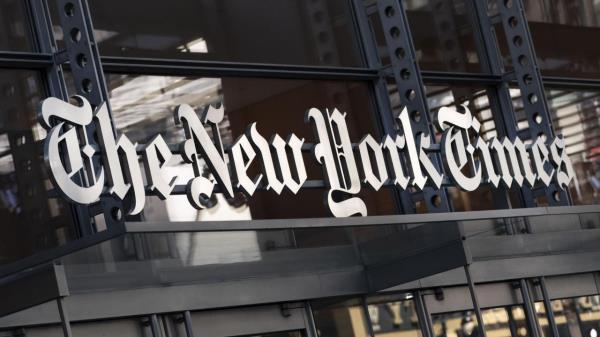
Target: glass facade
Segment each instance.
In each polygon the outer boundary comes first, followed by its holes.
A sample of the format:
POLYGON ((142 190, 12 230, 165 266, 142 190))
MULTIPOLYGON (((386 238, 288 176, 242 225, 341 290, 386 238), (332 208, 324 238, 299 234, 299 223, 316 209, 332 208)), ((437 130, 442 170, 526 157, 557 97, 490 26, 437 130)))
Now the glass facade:
POLYGON ((0 134, 0 216, 3 220, 0 229, 0 235, 3 239, 0 248, 0 264, 6 264, 44 250, 64 244, 75 237, 71 207, 61 199, 50 198, 51 182, 47 175, 39 141, 46 136, 45 130, 36 123, 36 106, 45 95, 41 74, 35 71, 0 69, 0 134))
MULTIPOLYGON (((115 1, 111 0, 0 0, 0 336, 289 337, 597 337, 600 329, 600 208, 600 54, 595 44, 600 4, 597 0, 179 0, 115 1), (123 201, 111 195, 110 184, 89 206, 66 203, 53 182, 43 150, 47 131, 40 126, 40 101, 50 96, 67 101, 73 94, 86 98, 94 108, 107 101, 115 138, 125 134, 136 147, 130 152, 140 161, 145 145, 161 134, 173 158, 158 158, 168 176, 176 175, 175 187, 166 200, 146 185, 144 210, 138 214, 124 215, 131 193, 123 201), (198 210, 190 204, 185 185, 195 176, 215 177, 211 163, 198 152, 199 174, 182 155, 185 130, 174 122, 174 110, 181 104, 188 104, 202 120, 208 107, 223 108, 223 122, 206 132, 214 142, 217 132, 223 141, 223 163, 232 164, 232 148, 254 122, 265 137, 293 134, 303 140, 301 152, 308 178, 301 191, 275 193, 263 182, 252 196, 242 192, 236 171, 233 196, 227 196, 219 185, 198 210), (576 176, 563 193, 558 180, 517 187, 494 186, 488 176, 474 192, 457 188, 441 149, 445 144, 437 121, 442 107, 468 108, 483 142, 521 139, 530 157, 536 137, 562 140, 576 176), (341 194, 340 204, 360 198, 368 210, 368 217, 334 218, 327 202, 332 185, 315 154, 318 139, 305 114, 312 108, 344 112, 353 150, 340 156, 338 143, 331 147, 343 185, 357 183, 361 192, 341 194), (364 158, 375 161, 385 135, 406 136, 398 118, 405 109, 418 146, 430 135, 431 145, 417 157, 421 169, 434 170, 445 176, 438 186, 397 188, 390 166, 392 154, 383 155, 382 187, 371 189, 364 158), (359 177, 349 180, 346 155, 355 156, 359 177), (379 145, 360 154, 361 138, 369 133, 379 145)), ((104 166, 100 153, 106 149, 91 126, 88 146, 71 144, 85 154, 93 152, 90 171, 104 166)), ((467 147, 475 161, 460 172, 471 176, 481 169, 484 154, 467 147)), ((246 175, 256 179, 266 168, 245 153, 246 175)), ((404 171, 414 175, 410 154, 402 152, 397 161, 404 171)), ((340 129, 331 127, 327 135, 335 142, 341 141, 340 129)), ((71 180, 90 184, 89 174, 72 174, 71 180)), ((53 163, 71 167, 70 158, 63 156, 53 163)), ((142 181, 150 186, 150 171, 144 171, 142 181)), ((522 167, 510 166, 513 175, 522 167)), ((60 118, 47 121, 55 126, 60 118)))
POLYGON ((28 21, 27 5, 25 2, 16 0, 7 0, 2 2, 2 10, 0 14, 0 51, 21 52, 27 52, 34 51, 36 48, 29 20, 28 21))
POLYGON ((598 61, 599 52, 593 44, 586 43, 587 37, 595 35, 600 27, 600 5, 596 1, 578 0, 561 0, 557 1, 537 0, 524 1, 526 14, 528 19, 538 60, 542 73, 549 76, 568 77, 597 78, 600 71, 598 61))
POLYGON ((99 0, 89 2, 94 24, 94 33, 102 55, 123 57, 168 58, 232 62, 275 63, 297 65, 311 65, 357 67, 362 66, 357 37, 353 29, 351 9, 347 1, 340 0, 312 3, 301 1, 262 1, 258 2, 222 1, 180 1, 177 6, 171 6, 168 2, 154 1, 130 1, 126 3, 99 0), (144 7, 144 16, 132 16, 126 13, 133 13, 144 7), (120 7, 120 15, 115 16, 114 7, 120 7))

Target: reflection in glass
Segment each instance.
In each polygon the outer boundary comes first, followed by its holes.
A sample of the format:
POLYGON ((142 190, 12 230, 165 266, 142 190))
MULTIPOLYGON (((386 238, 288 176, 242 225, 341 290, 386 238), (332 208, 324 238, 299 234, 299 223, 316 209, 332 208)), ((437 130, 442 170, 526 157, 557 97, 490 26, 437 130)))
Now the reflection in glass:
MULTIPOLYGON (((490 104, 486 87, 479 86, 437 85, 428 85, 426 88, 427 102, 431 113, 431 120, 435 120, 435 113, 442 107, 448 106, 452 107, 461 106, 466 106, 474 117, 479 121, 480 125, 479 135, 483 140, 488 141, 502 134, 496 127, 496 123, 499 115, 493 111, 490 104)), ((514 202, 508 202, 509 198, 512 198, 511 194, 500 192, 495 188, 487 184, 482 184, 479 188, 471 192, 466 192, 454 187, 447 188, 454 210, 459 211, 484 210, 513 207, 518 204, 514 202)), ((400 106, 397 92, 393 92, 391 95, 395 110, 399 113, 400 106)), ((442 133, 436 129, 436 138, 438 143, 440 142, 442 133)), ((471 140, 475 143, 475 137, 471 140)))
POLYGON ((4 0, 0 2, 0 50, 5 51, 31 51, 35 48, 29 23, 27 19, 27 15, 26 2, 19 0, 4 0))
POLYGON ((357 67, 361 65, 360 54, 352 24, 352 13, 347 0, 312 1, 308 2, 300 0, 286 1, 272 0, 250 1, 222 0, 190 0, 178 1, 175 7, 169 1, 155 0, 116 1, 112 0, 94 0, 88 2, 94 25, 94 33, 102 56, 113 56, 241 62, 339 66, 357 67))
POLYGON ((32 71, 16 70, 0 70, 0 143, 0 220, 0 264, 10 262, 30 255, 36 252, 63 244, 73 237, 72 219, 69 207, 58 198, 49 198, 47 191, 53 187, 47 176, 42 155, 40 140, 46 137, 45 131, 38 125, 36 117, 36 108, 43 97, 43 87, 38 73, 32 71))
POLYGON ((550 331, 551 327, 549 326, 549 322, 545 308, 544 303, 540 301, 541 302, 536 302, 534 303, 534 307, 536 314, 537 321, 540 328, 540 336, 543 337, 548 337, 552 336, 552 332, 550 331))
POLYGON ((435 337, 478 337, 479 335, 477 327, 477 320, 473 311, 464 311, 462 312, 458 312, 438 314, 432 315, 433 330, 435 337))
MULTIPOLYGON (((416 50, 416 57, 421 69, 429 71, 476 72, 481 71, 473 34, 473 24, 470 20, 468 13, 468 1, 462 0, 444 0, 440 1, 428 0, 403 0, 404 5, 410 26, 412 36, 416 50)), ((385 40, 378 14, 373 14, 370 18, 379 46, 385 46, 385 40)), ((390 64, 389 55, 380 55, 384 64, 390 64)))
POLYGON ((539 65, 544 75, 576 77, 583 77, 598 78, 600 74, 600 49, 598 44, 588 42, 595 40, 600 31, 600 2, 585 0, 527 0, 524 1, 525 9, 539 65))
POLYGON ((389 300, 381 299, 369 300, 368 308, 368 312, 371 324, 375 337, 421 337, 422 335, 414 302, 412 299, 413 294, 406 294, 397 300, 387 299, 389 300))
MULTIPOLYGON (((284 275, 301 275, 316 274, 332 271, 354 270, 362 264, 356 248, 350 241, 344 244, 322 240, 320 246, 300 247, 296 245, 293 232, 285 230, 263 230, 255 231, 154 233, 148 234, 127 234, 76 252, 59 259, 65 269, 71 293, 89 291, 164 286, 170 284, 220 283, 226 281, 237 281, 260 278, 280 278, 284 275)), ((312 235, 319 236, 320 231, 314 228, 312 235)))
POLYGON ((494 308, 482 310, 484 325, 486 331, 486 335, 497 337, 529 337, 530 335, 528 331, 527 323, 525 313, 521 306, 508 307, 494 308))
MULTIPOLYGON (((492 337, 529 337, 524 309, 520 306, 491 308, 482 310, 482 314, 486 335, 492 337)), ((445 313, 432 315, 433 328, 436 337, 478 337, 479 333, 476 315, 473 311, 460 311, 462 312, 445 313)))
POLYGON ((342 302, 333 302, 321 301, 312 303, 313 315, 318 337, 365 337, 369 336, 367 328, 367 318, 362 306, 358 303, 358 299, 342 302))
POLYGON ((596 295, 594 296, 588 296, 557 300, 553 300, 551 303, 560 337, 596 337, 600 329, 600 296, 596 295))
POLYGON ((570 193, 574 204, 596 204, 600 202, 600 92, 594 91, 580 91, 564 89, 547 89, 546 94, 554 128, 557 135, 562 135, 566 145, 566 149, 574 168, 576 177, 570 186, 570 193))

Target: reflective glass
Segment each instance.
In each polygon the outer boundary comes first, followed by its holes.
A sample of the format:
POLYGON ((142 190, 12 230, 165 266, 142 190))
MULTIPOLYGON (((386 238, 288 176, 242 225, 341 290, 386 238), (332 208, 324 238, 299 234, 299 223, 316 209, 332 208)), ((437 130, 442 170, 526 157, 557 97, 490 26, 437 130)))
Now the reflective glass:
POLYGON ((164 58, 240 62, 338 66, 356 67, 361 65, 360 50, 357 45, 349 1, 344 0, 312 1, 293 0, 289 1, 272 0, 250 1, 228 0, 190 0, 178 1, 175 7, 172 3, 159 0, 137 0, 133 1, 93 0, 89 4, 94 26, 94 33, 102 55, 151 58, 164 58))
MULTIPOLYGON (((209 105, 217 106, 223 101, 225 109, 225 118, 219 125, 219 131, 226 148, 230 146, 253 122, 257 122, 257 128, 267 139, 276 133, 285 138, 291 132, 311 143, 315 142, 313 126, 303 120, 306 111, 313 107, 321 109, 336 107, 345 112, 351 139, 358 142, 365 134, 371 134, 378 140, 375 124, 375 114, 370 103, 367 84, 357 82, 291 80, 244 78, 202 78, 163 76, 111 75, 107 76, 114 121, 118 130, 128 135, 133 142, 146 143, 155 135, 161 133, 169 144, 177 145, 185 139, 183 128, 174 124, 173 111, 178 104, 188 103, 199 113, 209 105)), ((229 199, 220 194, 214 196, 208 208, 201 211, 194 209, 183 195, 170 197, 164 202, 155 197, 149 197, 144 215, 145 220, 163 220, 178 221, 316 217, 327 216, 329 211, 323 202, 324 188, 303 188, 295 195, 283 190, 281 197, 272 191, 259 190, 250 198, 240 193, 229 199)), ((377 193, 365 186, 360 195, 367 204, 368 214, 391 214, 395 212, 390 189, 384 188, 377 193)), ((192 165, 183 163, 180 156, 175 156, 168 169, 179 176, 177 183, 185 185, 193 176, 192 165)), ((322 180, 324 176, 320 166, 311 156, 309 152, 305 152, 304 159, 309 180, 322 180)), ((254 160, 250 168, 250 176, 255 176, 260 169, 259 160, 254 160)))
POLYGON ((44 91, 40 76, 37 72, 21 70, 0 70, 0 220, 0 264, 10 262, 33 254, 40 251, 63 244, 73 237, 71 209, 58 198, 50 198, 48 192, 52 187, 46 171, 39 141, 45 137, 45 131, 38 125, 36 112, 37 106, 44 96, 44 91))
MULTIPOLYGON (((305 230, 303 239, 298 239, 294 232, 287 230, 225 231, 160 233, 127 233, 56 259, 60 263, 64 265, 71 294, 91 291, 168 286, 172 284, 220 284, 224 282, 243 282, 261 279, 268 284, 282 282, 290 277, 306 277, 325 284, 346 274, 352 280, 358 269, 366 266, 381 265, 403 254, 409 255, 414 251, 421 251, 424 245, 418 242, 426 242, 425 238, 409 246, 395 237, 390 238, 390 231, 381 230, 366 237, 358 229, 345 227, 336 235, 324 236, 319 228, 305 230), (307 237, 319 238, 309 245, 301 241, 308 241, 307 237), (399 245, 404 248, 398 252, 392 252, 399 245), (340 235, 345 235, 347 242, 341 242, 340 235), (313 279, 311 275, 321 280, 313 279)), ((197 222, 197 229, 202 229, 205 222, 197 222)), ((139 224, 136 230, 143 231, 145 227, 139 224)))
POLYGON ((431 70, 461 72, 480 72, 481 70, 476 49, 472 23, 468 11, 471 9, 467 0, 403 0, 417 54, 417 59, 422 70, 431 70))
POLYGON ((541 302, 536 302, 534 303, 534 307, 536 314, 537 321, 540 327, 540 333, 541 337, 547 337, 552 336, 551 327, 549 326, 549 322, 547 314, 545 308, 544 303, 540 301, 541 302))
POLYGON ((482 313, 486 335, 497 337, 529 337, 530 335, 528 330, 525 312, 521 306, 494 308, 482 310, 482 313))
POLYGON ((0 3, 0 51, 33 51, 35 48, 27 12, 26 5, 27 5, 26 1, 18 0, 2 0, 0 3))
POLYGON ((446 313, 432 315, 433 331, 435 337, 478 337, 479 335, 477 327, 477 320, 473 311, 464 311, 460 312, 446 313))
MULTIPOLYGON (((493 111, 488 96, 488 88, 481 86, 439 85, 426 85, 427 102, 431 113, 430 119, 434 120, 435 114, 442 107, 449 107, 466 106, 474 117, 480 122, 479 136, 485 141, 489 141, 500 134, 497 129, 496 122, 502 123, 502 119, 498 113, 493 111)), ((485 210, 507 208, 511 205, 516 208, 517 204, 512 192, 502 192, 488 184, 481 184, 479 188, 471 192, 462 191, 460 188, 452 187, 447 188, 454 210, 460 211, 485 210), (516 202, 508 202, 510 200, 516 202)), ((392 91, 391 97, 395 112, 400 113, 399 96, 396 91, 392 91)), ((436 129, 436 139, 439 144, 442 133, 436 129)))
POLYGON ((406 294, 402 296, 393 296, 401 298, 387 299, 368 299, 368 312, 373 332, 375 337, 421 337, 422 335, 417 313, 412 294, 406 294))
POLYGON ((600 2, 588 0, 525 0, 524 5, 539 65, 543 75, 570 77, 579 77, 600 78, 600 48, 597 43, 592 43, 600 31, 600 2))
MULTIPOLYGON (((506 218, 502 219, 490 219, 462 221, 462 224, 469 235, 485 236, 492 235, 506 235, 509 233, 524 233, 528 231, 537 232, 552 232, 600 228, 600 213, 582 213, 578 214, 567 214, 506 218)), ((559 248, 556 246, 552 248, 560 250, 567 248, 559 248)), ((578 245, 588 245, 579 241, 578 245)), ((569 243, 564 243, 569 247, 569 243)))
MULTIPOLYGON (((600 296, 597 295, 593 296, 588 296, 573 298, 555 300, 551 301, 552 308, 560 337, 596 337, 600 329, 600 296)), ((545 313, 542 302, 535 306, 538 310, 538 314, 545 313)), ((550 336, 549 331, 545 328, 545 336, 550 336)))
POLYGON ((554 128, 557 135, 562 135, 566 145, 566 150, 573 165, 576 177, 570 185, 571 198, 575 204, 600 204, 600 91, 581 91, 559 88, 546 90, 546 95, 554 128))
POLYGON ((363 308, 358 302, 358 300, 350 300, 348 301, 336 302, 328 301, 312 302, 313 314, 318 337, 368 337, 369 335, 367 328, 367 318, 363 308))

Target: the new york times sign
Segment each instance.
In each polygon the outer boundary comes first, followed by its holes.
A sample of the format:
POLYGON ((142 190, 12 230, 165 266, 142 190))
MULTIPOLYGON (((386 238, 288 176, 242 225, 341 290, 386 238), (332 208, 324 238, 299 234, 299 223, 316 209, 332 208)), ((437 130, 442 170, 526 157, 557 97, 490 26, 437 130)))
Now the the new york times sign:
MULTIPOLYGON (((167 198, 173 190, 176 176, 165 180, 163 171, 172 154, 161 135, 156 135, 149 143, 142 145, 132 143, 126 135, 115 136, 105 103, 94 111, 84 98, 75 96, 80 105, 73 105, 55 98, 48 98, 41 103, 40 122, 49 132, 45 141, 45 157, 55 186, 62 196, 73 203, 88 204, 98 201, 103 193, 130 200, 127 214, 137 214, 144 209, 146 187, 161 198, 167 198), (101 156, 101 165, 93 165, 93 156, 101 156), (87 132, 89 124, 94 124, 96 136, 87 132)), ((386 135, 380 141, 367 134, 354 147, 348 132, 344 113, 337 110, 327 111, 311 108, 306 114, 305 122, 313 124, 317 137, 313 150, 314 159, 322 166, 328 189, 325 196, 326 203, 333 216, 340 217, 359 215, 366 216, 368 211, 363 200, 356 196, 364 186, 378 191, 387 181, 400 189, 422 189, 427 185, 440 188, 445 177, 426 155, 432 143, 430 135, 414 135, 406 109, 396 118, 403 135, 386 135)), ((211 197, 218 183, 221 192, 231 197, 236 189, 251 197, 260 185, 278 195, 285 189, 296 194, 308 180, 301 148, 305 141, 292 134, 285 139, 276 134, 269 140, 259 132, 259 126, 253 122, 226 153, 218 132, 209 134, 205 127, 215 127, 224 118, 224 110, 210 107, 199 117, 190 105, 181 105, 174 112, 175 122, 186 131, 179 148, 183 159, 193 167, 196 176, 187 183, 186 192, 189 202, 200 210, 204 200, 211 197), (261 174, 251 177, 247 171, 254 161, 260 162, 261 174), (211 177, 201 175, 205 164, 210 169, 211 177)), ((547 186, 554 181, 564 190, 575 176, 561 137, 545 141, 541 137, 526 145, 520 138, 483 140, 478 135, 480 124, 467 109, 443 108, 439 110, 435 124, 442 132, 441 155, 451 182, 463 190, 473 191, 485 182, 495 187, 530 186, 540 183, 547 186)))

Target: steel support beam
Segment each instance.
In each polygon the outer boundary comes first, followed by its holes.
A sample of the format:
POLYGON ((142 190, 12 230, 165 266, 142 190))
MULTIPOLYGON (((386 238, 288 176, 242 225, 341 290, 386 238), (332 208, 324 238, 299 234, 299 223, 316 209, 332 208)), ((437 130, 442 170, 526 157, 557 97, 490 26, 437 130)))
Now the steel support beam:
MULTIPOLYGON (((433 144, 435 139, 425 90, 417 62, 416 55, 407 17, 401 1, 397 0, 378 0, 377 5, 388 52, 392 67, 395 84, 399 94, 401 103, 408 111, 413 132, 418 135, 430 136, 433 144)), ((423 201, 429 212, 443 212, 451 209, 446 190, 442 189, 438 190, 427 185, 417 198, 423 201)), ((431 160, 439 171, 443 172, 440 154, 433 154, 431 160)), ((409 203, 405 194, 402 199, 405 212, 410 213, 414 212, 415 206, 409 203)), ((408 195, 411 191, 404 191, 408 195)))

